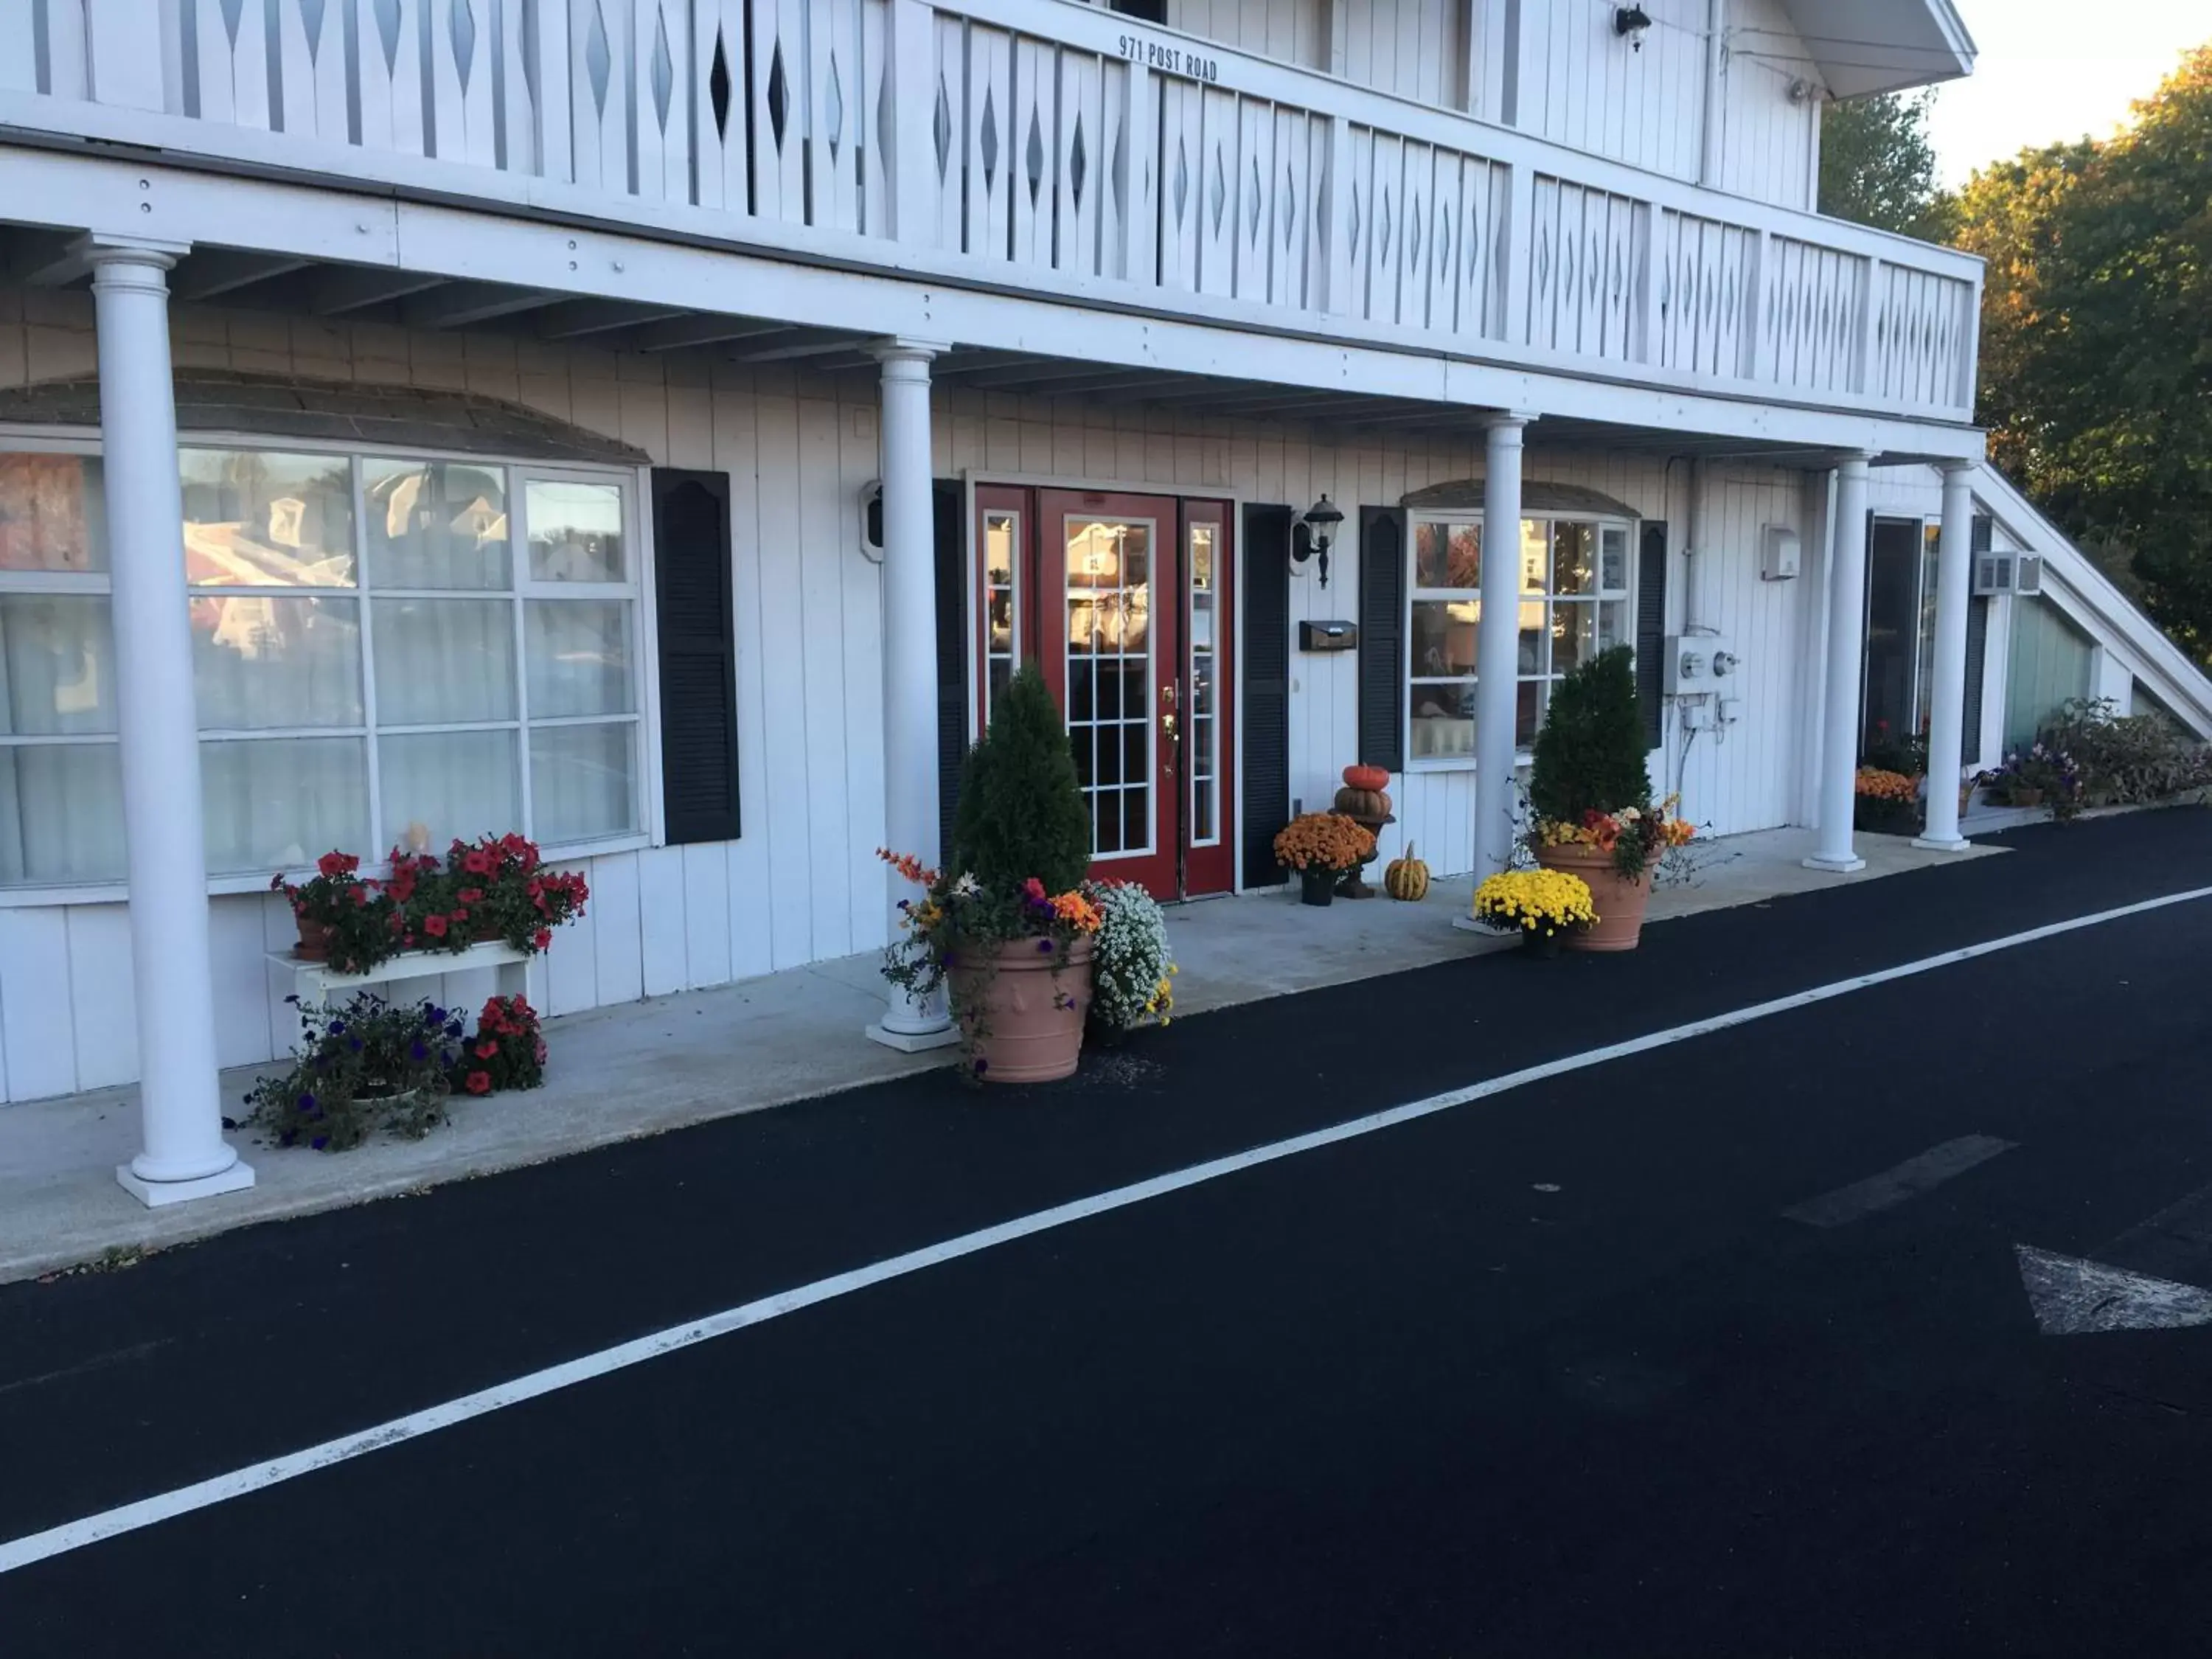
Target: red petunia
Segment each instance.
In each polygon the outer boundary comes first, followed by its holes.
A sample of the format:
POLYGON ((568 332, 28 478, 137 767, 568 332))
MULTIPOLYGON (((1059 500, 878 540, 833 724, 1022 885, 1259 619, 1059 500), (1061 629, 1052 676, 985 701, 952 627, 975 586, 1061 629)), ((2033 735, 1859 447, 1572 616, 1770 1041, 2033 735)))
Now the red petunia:
POLYGON ((463 867, 471 874, 483 875, 491 873, 494 866, 491 855, 480 848, 471 848, 464 854, 463 867))
POLYGON ((540 928, 533 934, 533 947, 540 951, 549 947, 552 936, 550 929, 540 928))
POLYGON ((357 857, 334 850, 321 856, 318 862, 318 869, 320 875, 325 878, 333 878, 351 873, 358 867, 359 860, 357 857))
POLYGON ((434 914, 423 918, 422 929, 433 938, 442 938, 447 932, 448 924, 446 916, 434 914))
POLYGON ((487 1039, 479 1042, 476 1047, 475 1053, 478 1058, 489 1060, 498 1053, 498 1045, 495 1040, 487 1039))
POLYGON ((459 890, 457 896, 459 902, 464 904, 474 903, 482 900, 483 893, 481 888, 470 887, 459 890))
POLYGON ((465 1087, 468 1092, 477 1095, 487 1094, 491 1091, 492 1082, 488 1072, 477 1070, 468 1073, 465 1080, 465 1087))

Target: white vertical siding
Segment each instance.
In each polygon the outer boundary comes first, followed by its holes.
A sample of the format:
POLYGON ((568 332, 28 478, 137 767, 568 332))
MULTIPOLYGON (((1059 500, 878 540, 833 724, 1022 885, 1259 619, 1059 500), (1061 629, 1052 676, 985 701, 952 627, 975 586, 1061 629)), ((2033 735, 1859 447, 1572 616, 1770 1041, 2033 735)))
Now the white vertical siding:
MULTIPOLYGON (((722 470, 731 477, 743 836, 735 842, 614 854, 585 861, 593 902, 531 973, 531 994, 555 1014, 715 983, 873 947, 884 937, 886 884, 872 854, 883 834, 879 576, 857 550, 857 495, 876 471, 876 389, 865 374, 838 380, 531 343, 178 307, 173 323, 179 360, 190 365, 466 387, 628 438, 665 463, 722 470)), ((933 459, 939 474, 1031 474, 1304 507, 1325 491, 1349 514, 1482 470, 1479 437, 1322 431, 1301 426, 1200 419, 1174 407, 1021 398, 950 385, 936 397, 933 459)), ((1687 811, 1722 830, 1766 827, 1791 817, 1790 747, 1802 715, 1795 670, 1810 581, 1763 586, 1755 578, 1759 526, 1792 521, 1811 539, 1799 474, 1717 465, 1705 588, 1711 620, 1733 632, 1747 661, 1745 720, 1722 744, 1701 738, 1683 768, 1687 811)), ((125 910, 109 905, 0 908, 0 1083, 15 1100, 120 1081, 135 1073, 125 910)), ((219 897, 212 915, 219 1050, 227 1065, 282 1053, 294 1033, 288 971, 265 958, 292 939, 289 913, 272 895, 219 897)), ((1357 658, 1331 653, 1291 658, 1291 792, 1310 807, 1325 805, 1357 750, 1357 658)), ((79 295, 0 295, 0 385, 91 369, 90 311, 79 295)), ((1679 556, 1683 470, 1656 458, 1547 453, 1538 434, 1529 477, 1594 487, 1670 526, 1669 544, 1679 556)), ((1398 779, 1391 853, 1411 839, 1439 872, 1472 865, 1473 774, 1440 771, 1398 779)), ((1358 617, 1360 571, 1355 516, 1336 550, 1328 589, 1310 569, 1292 580, 1292 620, 1358 617)), ((449 974, 410 988, 467 1009, 490 993, 489 975, 449 974)), ((1670 730, 1667 776, 1681 766, 1680 735, 1670 730)), ((1680 556, 1669 584, 1680 624, 1680 556)))
POLYGON ((1328 0, 1171 0, 1167 13, 1169 27, 1282 62, 1326 70, 1330 67, 1328 22, 1331 9, 1328 0))
POLYGON ((1791 209, 1813 210, 1814 159, 1820 107, 1819 74, 1780 0, 1729 0, 1731 33, 1723 78, 1723 169, 1720 189, 1791 209), (1807 82, 1808 94, 1796 103, 1789 96, 1793 82, 1807 82))
POLYGON ((1613 7, 1578 0, 1522 0, 1516 123, 1523 131, 1677 178, 1696 179, 1702 149, 1705 0, 1644 0, 1654 25, 1643 35, 1641 50, 1613 32, 1613 7))

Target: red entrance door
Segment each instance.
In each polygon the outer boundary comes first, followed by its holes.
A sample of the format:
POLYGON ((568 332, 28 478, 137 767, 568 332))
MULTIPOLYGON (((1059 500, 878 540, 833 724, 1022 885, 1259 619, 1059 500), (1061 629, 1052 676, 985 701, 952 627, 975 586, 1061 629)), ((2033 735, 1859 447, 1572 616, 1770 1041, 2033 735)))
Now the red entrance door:
POLYGON ((1147 495, 978 487, 978 713, 986 720, 991 701, 1020 659, 1036 659, 1066 719, 1092 824, 1095 878, 1133 881, 1162 899, 1230 890, 1233 886, 1233 721, 1224 688, 1231 683, 1231 559, 1225 503, 1147 495))

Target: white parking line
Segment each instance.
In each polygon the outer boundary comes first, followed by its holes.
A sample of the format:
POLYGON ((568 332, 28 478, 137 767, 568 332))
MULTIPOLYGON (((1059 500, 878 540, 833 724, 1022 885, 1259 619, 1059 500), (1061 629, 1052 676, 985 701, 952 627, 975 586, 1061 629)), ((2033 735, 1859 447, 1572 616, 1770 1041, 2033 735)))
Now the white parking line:
POLYGON ((0 1574, 316 1472, 902 1276, 1107 1212, 1541 1082, 1812 1006, 1847 994, 2128 917, 2212 896, 2212 887, 2203 887, 2074 918, 1831 983, 1545 1063, 1016 1218, 569 1360, 354 1433, 0 1544, 0 1574))

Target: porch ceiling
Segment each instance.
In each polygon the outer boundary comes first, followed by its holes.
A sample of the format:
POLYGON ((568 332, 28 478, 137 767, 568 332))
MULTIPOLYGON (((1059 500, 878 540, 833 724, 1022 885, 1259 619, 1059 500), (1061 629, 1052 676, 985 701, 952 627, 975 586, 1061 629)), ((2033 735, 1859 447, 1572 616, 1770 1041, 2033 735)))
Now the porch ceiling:
MULTIPOLYGON (((721 363, 763 367, 780 364, 825 375, 873 375, 871 333, 611 299, 580 298, 561 291, 200 246, 179 260, 170 280, 180 301, 333 321, 375 322, 431 331, 491 333, 539 342, 653 355, 680 353, 721 363)), ((1160 404, 1207 419, 1297 422, 1340 444, 1394 433, 1476 436, 1491 411, 1464 404, 1272 384, 1261 380, 1139 368, 973 345, 955 345, 935 362, 933 377, 948 386, 1110 406, 1160 404)), ((1547 449, 1762 459, 1783 465, 1823 466, 1832 452, 1797 442, 1545 416, 1530 437, 1547 449)), ((89 279, 66 239, 54 232, 0 226, 0 283, 77 287, 89 279)), ((1929 459, 1917 455, 1884 454, 1885 463, 1929 459)))

